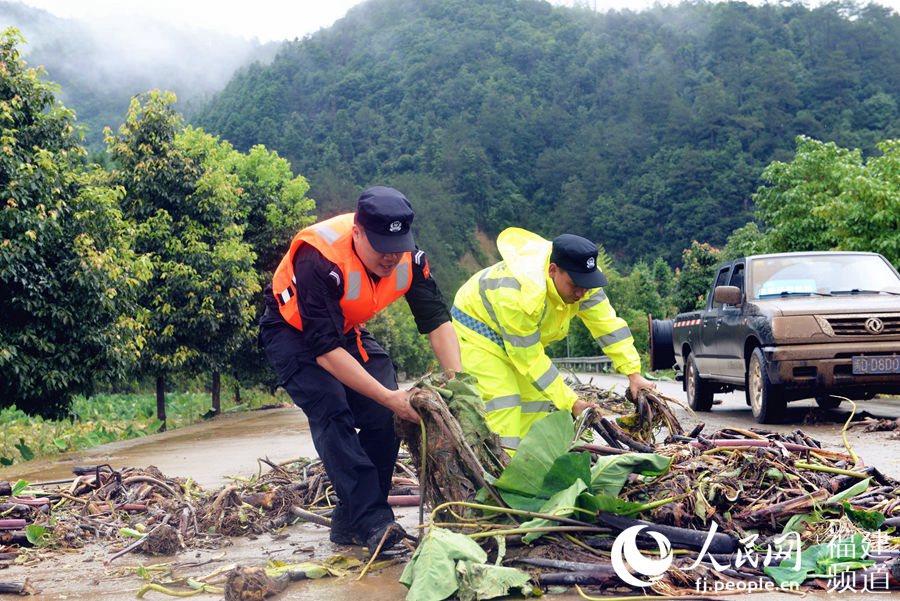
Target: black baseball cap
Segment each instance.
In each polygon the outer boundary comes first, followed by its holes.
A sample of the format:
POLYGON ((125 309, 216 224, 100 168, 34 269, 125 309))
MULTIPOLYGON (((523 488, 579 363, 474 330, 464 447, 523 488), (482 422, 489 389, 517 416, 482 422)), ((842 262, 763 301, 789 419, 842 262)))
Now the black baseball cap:
POLYGON ((604 274, 598 269, 597 264, 598 247, 588 239, 572 234, 562 234, 553 240, 550 261, 569 274, 573 282, 580 288, 591 289, 606 286, 608 282, 604 274))
POLYGON ((375 250, 381 253, 392 253, 412 251, 416 249, 411 230, 414 213, 411 204, 403 194, 394 188, 382 186, 376 186, 366 190, 360 195, 355 216, 355 222, 364 229, 369 242, 375 250))

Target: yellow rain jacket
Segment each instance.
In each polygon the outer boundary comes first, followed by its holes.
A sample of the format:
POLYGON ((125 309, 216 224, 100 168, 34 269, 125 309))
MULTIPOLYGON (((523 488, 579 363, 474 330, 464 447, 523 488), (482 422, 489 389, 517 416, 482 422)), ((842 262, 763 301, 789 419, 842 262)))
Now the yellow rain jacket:
POLYGON ((545 352, 545 346, 566 337, 572 317, 578 316, 620 373, 628 374, 640 371, 640 358, 626 322, 618 317, 602 289, 592 289, 577 304, 566 304, 557 292, 548 272, 552 243, 535 234, 519 228, 508 228, 499 235, 497 242, 502 261, 475 274, 457 292, 451 312, 455 329, 460 342, 463 369, 477 378, 477 386, 486 404, 487 424, 499 435, 504 446, 514 450, 535 421, 545 416, 555 407, 570 412, 577 398, 545 352))

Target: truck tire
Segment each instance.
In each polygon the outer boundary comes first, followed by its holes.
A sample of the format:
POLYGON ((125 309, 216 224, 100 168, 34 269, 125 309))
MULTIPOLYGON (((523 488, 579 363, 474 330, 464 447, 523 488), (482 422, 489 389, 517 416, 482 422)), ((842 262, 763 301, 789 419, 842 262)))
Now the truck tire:
POLYGON ((655 320, 648 313, 649 329, 650 355, 650 370, 653 371, 665 369, 670 369, 676 364, 673 337, 673 320, 655 320))
POLYGON ((767 364, 762 350, 758 347, 752 351, 748 367, 746 392, 751 408, 752 413, 757 422, 761 424, 769 424, 776 423, 783 416, 786 406, 786 402, 779 387, 775 386, 769 379, 767 364))
POLYGON ((713 390, 711 384, 702 378, 699 374, 693 354, 688 355, 685 374, 685 389, 688 403, 691 408, 696 411, 710 411, 713 404, 713 390))

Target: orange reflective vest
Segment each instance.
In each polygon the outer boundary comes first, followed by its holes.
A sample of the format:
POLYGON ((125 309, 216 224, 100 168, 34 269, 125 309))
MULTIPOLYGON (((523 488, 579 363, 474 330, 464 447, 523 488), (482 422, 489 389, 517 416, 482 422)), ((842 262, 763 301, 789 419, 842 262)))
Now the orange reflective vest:
POLYGON ((283 258, 274 274, 272 290, 281 314, 287 323, 302 331, 303 327, 297 301, 297 283, 294 271, 294 257, 303 244, 311 245, 330 261, 336 264, 342 273, 331 273, 345 288, 340 304, 344 317, 344 333, 357 328, 407 292, 412 282, 412 257, 410 252, 404 253, 398 265, 391 275, 375 283, 366 270, 353 248, 352 237, 353 213, 348 213, 320 222, 301 230, 293 239, 289 250, 283 258))

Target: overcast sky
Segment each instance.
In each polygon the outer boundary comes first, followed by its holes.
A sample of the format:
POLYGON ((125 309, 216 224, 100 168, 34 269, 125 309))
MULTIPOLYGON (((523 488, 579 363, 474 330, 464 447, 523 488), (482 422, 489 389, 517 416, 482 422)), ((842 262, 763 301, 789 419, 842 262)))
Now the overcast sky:
MULTIPOLYGON (((329 26, 344 15, 348 9, 363 0, 19 0, 29 5, 41 8, 61 17, 96 18, 125 15, 148 16, 174 23, 267 41, 293 39, 329 26)), ((555 4, 591 6, 599 10, 628 8, 636 11, 653 5, 655 0, 549 0, 555 4)), ((878 0, 878 4, 891 7, 900 12, 900 0, 878 0)), ((807 5, 819 4, 819 0, 805 0, 807 5)), ((750 2, 761 5, 763 0, 750 2)), ((672 3, 664 0, 663 4, 672 3)))

